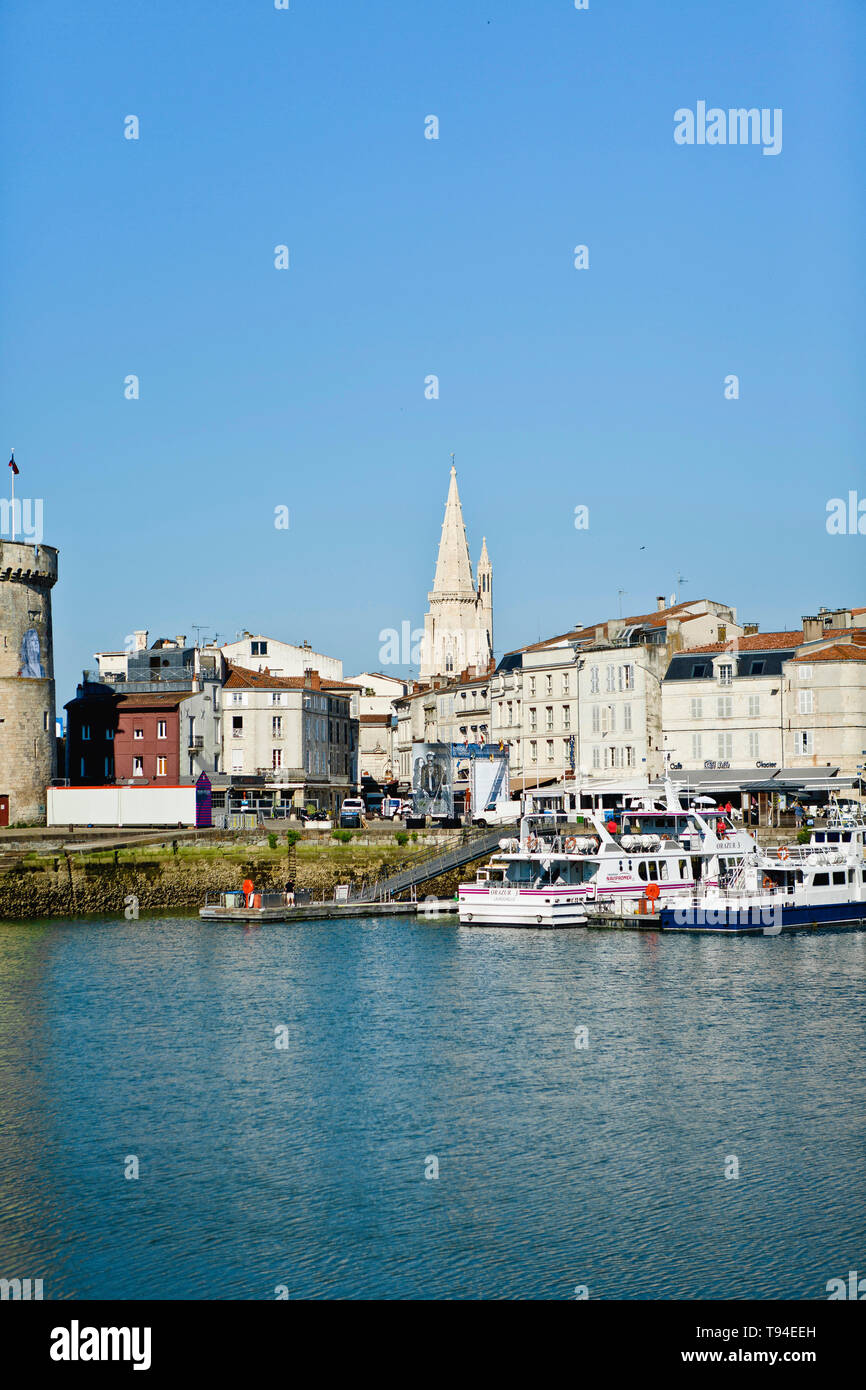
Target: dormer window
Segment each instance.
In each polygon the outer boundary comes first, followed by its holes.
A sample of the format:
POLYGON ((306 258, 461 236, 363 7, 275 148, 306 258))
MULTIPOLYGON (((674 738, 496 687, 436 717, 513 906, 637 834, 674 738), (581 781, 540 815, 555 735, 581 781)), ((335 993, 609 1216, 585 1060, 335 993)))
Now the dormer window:
POLYGON ((733 679, 733 664, 728 662, 718 664, 717 672, 719 683, 723 685, 728 685, 732 683, 733 679))

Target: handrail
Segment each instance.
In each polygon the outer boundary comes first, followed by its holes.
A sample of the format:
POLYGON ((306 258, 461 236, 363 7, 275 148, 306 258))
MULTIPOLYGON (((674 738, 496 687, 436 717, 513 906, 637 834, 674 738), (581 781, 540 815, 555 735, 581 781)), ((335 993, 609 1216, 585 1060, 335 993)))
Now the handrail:
POLYGON ((377 901, 403 892, 484 855, 496 847, 501 836, 502 826, 494 830, 468 837, 457 845, 431 855, 418 856, 409 867, 385 878, 376 880, 373 884, 367 885, 351 894, 349 901, 377 901))

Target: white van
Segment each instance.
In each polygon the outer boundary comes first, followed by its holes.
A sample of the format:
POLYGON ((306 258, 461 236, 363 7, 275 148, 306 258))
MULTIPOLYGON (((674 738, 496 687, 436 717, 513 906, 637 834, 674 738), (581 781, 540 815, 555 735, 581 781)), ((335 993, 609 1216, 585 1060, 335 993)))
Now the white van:
POLYGON ((503 801, 498 803, 492 808, 485 809, 472 818, 473 824, 480 827, 496 826, 518 822, 521 815, 521 805, 519 801, 503 801))

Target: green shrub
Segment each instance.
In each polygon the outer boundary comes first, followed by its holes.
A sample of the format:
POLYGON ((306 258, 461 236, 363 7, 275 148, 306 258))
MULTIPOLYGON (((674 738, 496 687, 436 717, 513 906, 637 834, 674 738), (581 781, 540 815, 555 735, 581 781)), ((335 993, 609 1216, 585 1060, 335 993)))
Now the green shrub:
POLYGON ((808 829, 803 829, 798 832, 796 839, 798 844, 809 844, 811 833, 808 829))
POLYGON ((408 843, 409 835, 404 831, 395 832, 394 838, 399 846, 404 846, 408 843))
POLYGON ((337 841, 343 844, 347 844, 353 839, 353 832, 345 829, 340 829, 332 831, 332 838, 337 841))
POLYGON ((268 844, 270 849, 273 850, 277 849, 278 841, 276 833, 268 833, 268 844))
POLYGON ((413 844, 417 843, 418 839, 417 832, 412 831, 410 837, 413 844))
POLYGON ((286 831, 287 846, 291 847, 303 838, 301 832, 295 829, 290 829, 286 831))

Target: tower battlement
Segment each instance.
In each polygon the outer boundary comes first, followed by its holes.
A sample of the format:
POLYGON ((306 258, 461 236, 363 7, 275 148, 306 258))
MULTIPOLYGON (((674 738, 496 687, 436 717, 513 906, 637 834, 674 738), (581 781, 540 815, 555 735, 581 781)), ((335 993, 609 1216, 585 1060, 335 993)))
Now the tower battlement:
POLYGON ((0 581, 41 584, 51 587, 57 582, 58 572, 58 552, 56 548, 40 544, 35 546, 31 543, 0 539, 0 581))

